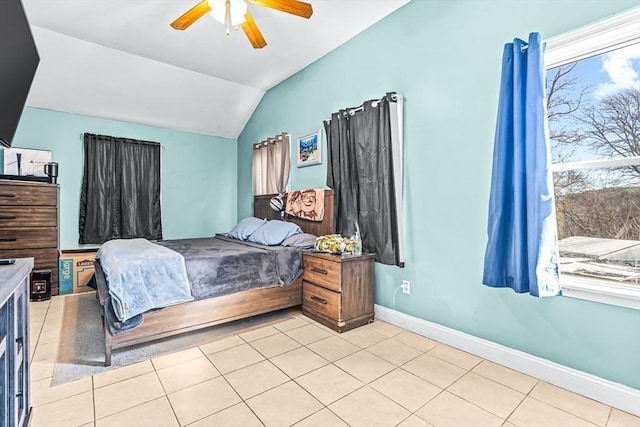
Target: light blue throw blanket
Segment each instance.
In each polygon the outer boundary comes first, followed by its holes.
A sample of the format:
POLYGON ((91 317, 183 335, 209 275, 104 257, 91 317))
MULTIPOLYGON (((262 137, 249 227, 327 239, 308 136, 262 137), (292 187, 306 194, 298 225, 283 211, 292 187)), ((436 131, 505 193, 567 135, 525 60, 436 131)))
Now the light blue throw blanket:
POLYGON ((144 239, 132 239, 122 240, 118 239, 104 243, 97 253, 97 257, 108 279, 109 292, 116 317, 123 322, 137 315, 150 310, 193 300, 187 276, 184 257, 180 254, 170 249, 150 242, 144 239))

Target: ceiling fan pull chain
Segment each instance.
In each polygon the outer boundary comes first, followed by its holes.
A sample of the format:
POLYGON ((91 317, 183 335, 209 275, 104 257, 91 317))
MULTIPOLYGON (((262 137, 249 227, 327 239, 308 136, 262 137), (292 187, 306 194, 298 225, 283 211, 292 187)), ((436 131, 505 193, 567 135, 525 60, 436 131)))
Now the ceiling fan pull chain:
POLYGON ((230 33, 231 19, 230 0, 226 0, 225 4, 226 8, 225 14, 226 32, 227 35, 231 34, 230 33))

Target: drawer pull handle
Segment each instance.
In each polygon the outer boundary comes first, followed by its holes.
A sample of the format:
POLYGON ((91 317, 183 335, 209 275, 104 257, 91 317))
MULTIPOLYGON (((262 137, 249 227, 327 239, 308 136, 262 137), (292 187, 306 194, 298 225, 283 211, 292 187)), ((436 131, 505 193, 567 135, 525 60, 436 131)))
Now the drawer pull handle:
POLYGON ((16 196, 16 194, 10 193, 0 193, 0 197, 5 198, 15 198, 16 196))
POLYGON ((18 217, 16 216, 10 216, 2 215, 4 216, 0 216, 0 220, 10 220, 15 219, 18 217))
POLYGON ((321 303, 326 305, 327 304, 327 300, 321 298, 314 295, 312 295, 311 298, 313 300, 321 303))
POLYGON ((326 275, 328 274, 327 270, 321 269, 315 267, 311 267, 310 271, 321 274, 326 275))
POLYGON ((1 237, 0 242, 13 242, 17 241, 17 238, 2 238, 1 237))

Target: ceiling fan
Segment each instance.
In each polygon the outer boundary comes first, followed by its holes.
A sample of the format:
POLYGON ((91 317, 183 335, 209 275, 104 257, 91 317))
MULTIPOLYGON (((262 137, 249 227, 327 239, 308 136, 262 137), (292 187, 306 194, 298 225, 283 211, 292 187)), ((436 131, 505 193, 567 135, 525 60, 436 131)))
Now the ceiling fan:
POLYGON ((267 44, 264 38, 248 10, 248 3, 273 9, 309 19, 313 12, 311 4, 296 0, 202 0, 197 4, 169 25, 173 28, 179 30, 184 30, 204 15, 209 13, 216 19, 226 25, 227 30, 227 34, 229 34, 231 26, 241 26, 253 47, 257 49, 262 48, 267 44))

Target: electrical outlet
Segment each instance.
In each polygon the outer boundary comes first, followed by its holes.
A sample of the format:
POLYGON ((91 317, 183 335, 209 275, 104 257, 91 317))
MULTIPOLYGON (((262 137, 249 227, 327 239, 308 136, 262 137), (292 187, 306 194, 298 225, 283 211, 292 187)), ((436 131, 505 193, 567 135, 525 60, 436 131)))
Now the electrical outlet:
POLYGON ((403 280, 401 287, 404 294, 410 294, 410 282, 407 280, 403 280))

